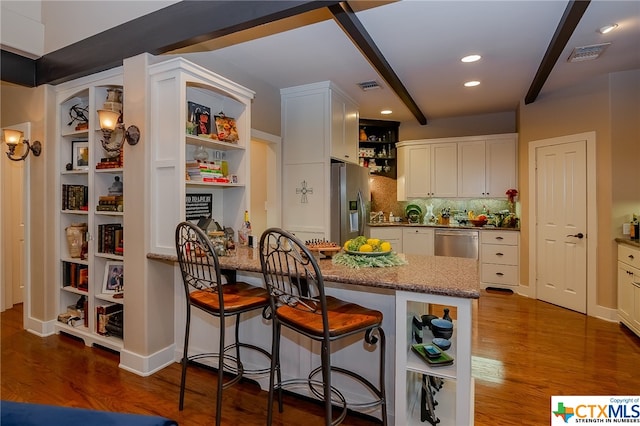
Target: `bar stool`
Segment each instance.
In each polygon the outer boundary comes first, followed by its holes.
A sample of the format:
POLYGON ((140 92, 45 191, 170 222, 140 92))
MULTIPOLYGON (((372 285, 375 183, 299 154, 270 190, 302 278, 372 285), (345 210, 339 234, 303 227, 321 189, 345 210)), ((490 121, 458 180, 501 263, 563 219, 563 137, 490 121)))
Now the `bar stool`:
POLYGON ((274 391, 278 391, 279 409, 282 413, 282 390, 289 385, 307 385, 314 396, 325 401, 325 425, 338 425, 345 419, 348 408, 364 407, 368 408, 381 407, 382 424, 387 425, 387 415, 385 385, 385 336, 381 325, 383 317, 381 312, 350 303, 325 294, 323 277, 315 258, 302 242, 286 231, 271 227, 263 233, 260 240, 260 256, 263 275, 270 296, 271 316, 273 330, 267 425, 272 424, 274 391), (354 372, 331 364, 331 342, 362 332, 366 344, 375 345, 378 341, 374 333, 379 337, 379 382, 377 386, 354 372), (310 372, 308 378, 282 380, 280 360, 280 339, 282 326, 321 343, 321 365, 310 372), (350 377, 358 381, 372 393, 372 401, 361 403, 347 402, 342 393, 331 384, 331 371, 350 377), (341 405, 342 411, 333 419, 333 404, 341 405), (322 376, 322 381, 314 379, 320 371, 322 376))
POLYGON ((210 358, 218 359, 217 370, 216 425, 220 426, 222 407, 222 391, 242 379, 243 374, 265 375, 271 372, 269 368, 250 370, 245 370, 240 357, 240 348, 242 347, 257 351, 270 358, 269 352, 255 345, 239 342, 240 314, 262 309, 265 319, 270 297, 265 289, 242 282, 232 282, 222 283, 219 261, 209 238, 200 228, 189 222, 182 222, 176 227, 175 238, 177 255, 182 275, 186 299, 186 322, 180 391, 179 409, 183 411, 187 368, 188 362, 210 358), (218 353, 202 353, 190 355, 188 351, 192 308, 197 308, 211 315, 219 318, 220 324, 219 331, 220 335, 218 353), (225 346, 226 318, 235 315, 235 339, 233 344, 225 346), (224 377, 225 371, 234 375, 225 382, 224 377), (235 356, 227 353, 235 350, 235 356))

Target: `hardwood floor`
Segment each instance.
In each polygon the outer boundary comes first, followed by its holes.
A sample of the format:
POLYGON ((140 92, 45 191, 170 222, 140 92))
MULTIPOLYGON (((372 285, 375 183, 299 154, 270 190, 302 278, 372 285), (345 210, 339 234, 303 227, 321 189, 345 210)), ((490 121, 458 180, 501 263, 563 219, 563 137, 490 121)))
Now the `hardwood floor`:
MULTIPOLYGON (((623 326, 586 316, 545 303, 515 295, 484 291, 474 310, 473 348, 473 374, 475 378, 475 425, 542 425, 550 423, 551 395, 640 395, 640 339, 623 326)), ((161 415, 178 421, 181 426, 207 425, 214 423, 214 379, 210 371, 192 368, 189 372, 185 409, 181 412, 177 407, 180 376, 179 364, 174 364, 149 377, 141 377, 118 368, 118 356, 103 349, 86 347, 82 342, 63 335, 41 338, 22 330, 22 307, 19 305, 1 314, 1 399, 133 413, 161 415)), ((230 425, 263 425, 266 418, 266 393, 251 383, 243 383, 226 390, 224 398, 223 423, 230 425)), ((322 407, 305 401, 288 397, 283 414, 275 412, 274 425, 309 425, 322 424, 322 407)), ((349 415, 344 424, 360 426, 377 424, 369 419, 349 415)))

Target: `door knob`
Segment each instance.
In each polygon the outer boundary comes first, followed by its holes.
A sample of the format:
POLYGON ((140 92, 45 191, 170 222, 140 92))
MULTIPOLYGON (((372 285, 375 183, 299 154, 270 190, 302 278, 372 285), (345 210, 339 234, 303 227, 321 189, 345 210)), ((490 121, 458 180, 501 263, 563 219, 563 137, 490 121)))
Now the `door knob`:
POLYGON ((575 237, 579 239, 581 239, 585 236, 584 235, 583 233, 579 233, 575 234, 570 234, 566 236, 569 237, 575 237))

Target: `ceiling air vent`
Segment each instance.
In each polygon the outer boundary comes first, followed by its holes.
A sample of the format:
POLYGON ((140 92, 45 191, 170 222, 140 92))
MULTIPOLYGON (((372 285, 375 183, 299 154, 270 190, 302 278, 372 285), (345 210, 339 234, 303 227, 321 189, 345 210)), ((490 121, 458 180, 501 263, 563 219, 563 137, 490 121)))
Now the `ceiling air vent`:
POLYGON ((575 47, 568 59, 568 62, 579 62, 597 59, 599 57, 603 54, 606 49, 611 43, 604 43, 600 44, 592 45, 580 47, 575 47))
POLYGON ((381 88, 380 84, 376 81, 364 81, 366 82, 362 82, 358 83, 358 86, 364 91, 379 89, 381 88))

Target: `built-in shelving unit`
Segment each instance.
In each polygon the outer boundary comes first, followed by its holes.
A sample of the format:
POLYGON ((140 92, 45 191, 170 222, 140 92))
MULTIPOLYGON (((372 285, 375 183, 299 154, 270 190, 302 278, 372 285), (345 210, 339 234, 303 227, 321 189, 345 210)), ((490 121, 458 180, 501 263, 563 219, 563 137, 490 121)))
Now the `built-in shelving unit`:
POLYGON ((393 121, 366 119, 359 119, 359 163, 361 166, 368 167, 373 175, 378 175, 388 177, 395 179, 397 175, 396 149, 395 144, 398 142, 399 122, 393 121))
MULTIPOLYGON (((442 425, 473 425, 474 411, 474 382, 471 376, 471 307, 473 299, 397 291, 396 296, 396 318, 395 425, 425 425, 421 418, 421 406, 423 402, 421 396, 423 375, 432 376, 442 381, 442 387, 432 394, 437 403, 434 409, 434 415, 442 425), (455 359, 452 365, 434 367, 428 364, 412 351, 411 346, 414 342, 412 322, 413 317, 428 313, 430 305, 449 307, 455 307, 456 315, 451 347, 445 352, 455 359)), ((427 328, 423 336, 423 343, 429 343, 433 337, 427 328)))
MULTIPOLYGON (((123 168, 97 169, 96 164, 107 155, 100 142, 102 134, 97 123, 97 110, 102 108, 107 96, 107 89, 122 88, 122 69, 114 69, 62 84, 56 87, 58 154, 57 197, 60 210, 56 215, 57 265, 55 275, 58 279, 57 304, 57 314, 63 314, 70 311, 83 318, 70 324, 58 320, 55 325, 56 331, 70 334, 83 339, 86 345, 98 345, 119 351, 123 345, 123 338, 100 328, 97 312, 104 306, 112 306, 109 310, 113 312, 123 311, 124 298, 115 298, 113 294, 103 292, 103 283, 109 278, 105 274, 109 265, 121 272, 123 265, 122 247, 109 253, 101 252, 99 246, 101 225, 112 224, 120 228, 119 236, 123 235, 122 227, 124 212, 122 206, 119 211, 99 211, 100 196, 108 194, 115 180, 123 181, 123 168), (72 229, 83 234, 79 244, 84 245, 78 254, 77 247, 71 247, 67 234, 72 229), (78 112, 88 120, 78 119, 78 112)), ((124 284, 124 276, 120 276, 118 282, 124 284)))

